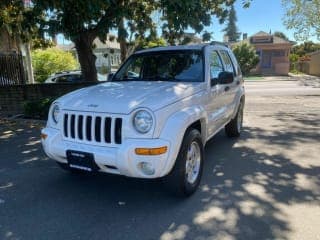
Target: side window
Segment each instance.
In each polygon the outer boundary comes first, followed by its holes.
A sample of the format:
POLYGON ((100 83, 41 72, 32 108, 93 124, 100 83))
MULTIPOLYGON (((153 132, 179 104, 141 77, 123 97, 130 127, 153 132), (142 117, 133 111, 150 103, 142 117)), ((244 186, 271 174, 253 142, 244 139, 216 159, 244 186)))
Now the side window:
POLYGON ((239 65, 236 58, 233 53, 229 53, 229 57, 230 56, 235 70, 236 76, 238 76, 242 75, 242 73, 239 65))
POLYGON ((223 68, 223 66, 220 57, 216 51, 213 51, 210 56, 210 78, 213 79, 217 79, 220 73, 224 71, 223 68))
POLYGON ((230 72, 234 72, 232 73, 236 74, 235 71, 234 67, 229 55, 226 51, 220 51, 221 56, 223 61, 225 65, 225 71, 230 72))

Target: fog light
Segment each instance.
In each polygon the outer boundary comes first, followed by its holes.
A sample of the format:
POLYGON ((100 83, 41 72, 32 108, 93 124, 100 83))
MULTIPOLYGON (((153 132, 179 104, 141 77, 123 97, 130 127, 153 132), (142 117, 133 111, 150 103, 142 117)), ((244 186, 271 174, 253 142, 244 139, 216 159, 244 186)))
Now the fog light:
POLYGON ((152 163, 146 162, 140 162, 138 165, 142 172, 147 175, 153 175, 155 172, 155 168, 154 168, 152 163))

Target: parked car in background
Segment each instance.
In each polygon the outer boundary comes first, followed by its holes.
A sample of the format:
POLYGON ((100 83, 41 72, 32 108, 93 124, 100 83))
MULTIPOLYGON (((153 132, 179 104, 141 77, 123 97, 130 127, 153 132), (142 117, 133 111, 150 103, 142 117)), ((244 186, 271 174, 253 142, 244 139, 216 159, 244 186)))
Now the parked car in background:
MULTIPOLYGON (((45 83, 71 83, 84 82, 85 80, 81 72, 82 71, 63 71, 51 75, 48 79, 46 79, 45 83)), ((97 75, 98 81, 107 81, 107 75, 103 75, 98 73, 97 75)))

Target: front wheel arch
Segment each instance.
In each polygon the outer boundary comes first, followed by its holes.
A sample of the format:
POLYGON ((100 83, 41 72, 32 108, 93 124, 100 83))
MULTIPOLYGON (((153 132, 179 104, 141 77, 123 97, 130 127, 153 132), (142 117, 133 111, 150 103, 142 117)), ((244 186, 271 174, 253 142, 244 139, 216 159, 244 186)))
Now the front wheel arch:
POLYGON ((193 128, 188 128, 185 133, 181 146, 179 150, 179 153, 176 159, 173 167, 167 176, 163 178, 166 188, 174 194, 181 197, 186 197, 192 195, 197 189, 200 183, 203 169, 204 155, 204 149, 202 141, 201 136, 198 130, 193 128), (193 182, 188 181, 187 168, 188 155, 189 149, 193 144, 197 144, 200 150, 198 172, 193 182))

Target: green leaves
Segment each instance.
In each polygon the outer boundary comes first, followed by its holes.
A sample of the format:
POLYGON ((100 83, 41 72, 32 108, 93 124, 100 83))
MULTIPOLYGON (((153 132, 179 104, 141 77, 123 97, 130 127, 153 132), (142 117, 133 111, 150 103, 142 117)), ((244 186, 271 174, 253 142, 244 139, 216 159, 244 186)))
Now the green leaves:
MULTIPOLYGON (((211 24, 211 20, 213 16, 217 17, 222 23, 228 15, 229 8, 236 0, 126 0, 33 0, 33 11, 37 11, 45 14, 45 20, 39 23, 40 29, 43 29, 51 35, 62 33, 68 38, 74 42, 77 50, 79 62, 86 79, 96 79, 93 72, 95 58, 92 52, 92 42, 97 37, 105 41, 106 35, 109 31, 118 31, 118 38, 121 48, 121 55, 125 56, 126 50, 131 41, 138 39, 143 40, 141 45, 146 46, 162 45, 164 42, 158 40, 156 36, 157 28, 161 27, 163 36, 168 43, 172 44, 176 44, 187 41, 180 41, 186 30, 192 29, 195 33, 202 33, 203 29, 211 24), (159 15, 158 19, 154 16, 159 15)), ((204 40, 210 40, 210 33, 206 32, 202 35, 204 40)), ((243 0, 243 6, 248 6, 251 0, 243 0)))
POLYGON ((77 62, 75 58, 71 53, 56 49, 57 48, 49 48, 45 50, 36 50, 32 52, 32 63, 36 82, 43 82, 52 74, 60 71, 69 70, 75 70, 79 68, 77 62))
POLYGON ((39 30, 38 23, 42 21, 43 16, 40 12, 34 9, 24 7, 23 1, 19 0, 1 0, 0 5, 0 28, 5 27, 8 31, 12 38, 18 37, 20 39, 24 42, 26 42, 33 38, 38 37, 39 30))
MULTIPOLYGON (((164 22, 162 26, 162 30, 167 41, 171 44, 175 44, 177 39, 181 38, 187 29, 193 29, 196 33, 200 33, 204 28, 205 26, 209 26, 211 23, 211 17, 216 16, 220 21, 224 21, 228 13, 226 6, 232 5, 236 0, 187 0, 183 1, 177 0, 160 0, 160 8, 163 13, 162 18, 164 22)), ((208 38, 207 34, 205 38, 208 38)))
POLYGON ((285 24, 288 29, 292 29, 295 31, 294 34, 296 40, 308 40, 308 38, 312 36, 316 36, 320 41, 320 0, 282 0, 282 4, 285 9, 286 14, 283 19, 285 24))
POLYGON ((254 68, 259 62, 259 58, 254 47, 246 43, 242 43, 242 44, 235 45, 233 49, 234 54, 237 59, 243 74, 246 75, 250 73, 250 70, 254 68))
POLYGON ((228 37, 228 42, 235 42, 239 40, 240 36, 240 32, 238 32, 238 29, 236 25, 237 19, 235 10, 233 4, 232 6, 229 13, 228 19, 228 23, 225 29, 223 29, 223 30, 228 37))

